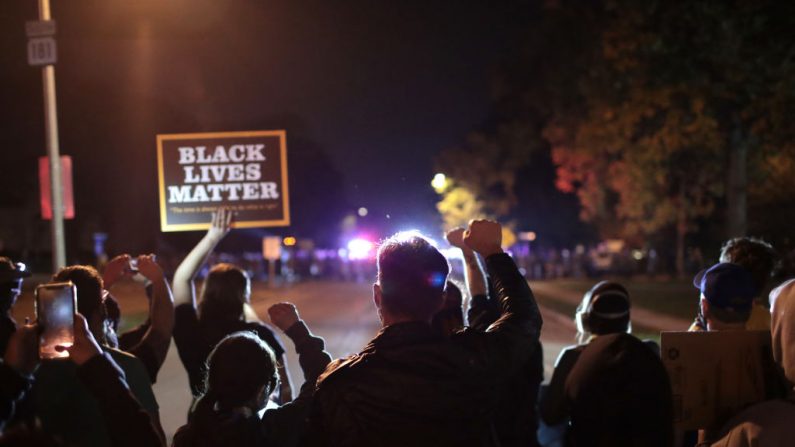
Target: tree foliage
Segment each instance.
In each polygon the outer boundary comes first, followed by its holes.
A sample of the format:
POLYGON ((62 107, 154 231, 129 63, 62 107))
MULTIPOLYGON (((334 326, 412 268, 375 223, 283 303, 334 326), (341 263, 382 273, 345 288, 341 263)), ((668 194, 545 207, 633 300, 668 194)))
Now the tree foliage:
POLYGON ((620 1, 605 3, 605 25, 594 48, 594 65, 578 85, 586 112, 558 109, 544 132, 553 146, 553 158, 558 166, 558 188, 578 195, 582 205, 581 217, 601 226, 606 236, 649 236, 672 226, 677 232, 677 264, 681 272, 685 235, 695 230, 700 219, 713 217, 723 202, 729 207, 729 232, 744 232, 746 182, 750 173, 752 201, 766 197, 774 182, 780 183, 786 176, 769 176, 771 163, 786 165, 793 155, 782 149, 791 138, 781 120, 793 114, 792 87, 792 59, 795 52, 795 19, 780 8, 781 2, 706 1, 690 2, 642 2, 620 1))
POLYGON ((727 227, 723 237, 755 229, 774 239, 785 230, 769 225, 781 207, 795 199, 795 127, 791 123, 795 107, 795 2, 701 0, 688 2, 613 0, 586 2, 561 0, 543 3, 529 26, 520 51, 503 66, 495 84, 494 125, 463 148, 447 152, 440 158, 439 166, 480 203, 474 209, 500 217, 522 199, 514 189, 516 167, 527 162, 532 151, 549 150, 557 169, 555 185, 560 191, 576 194, 580 203, 580 218, 594 225, 602 237, 623 237, 640 243, 660 234, 676 233, 678 268, 682 269, 686 237, 702 231, 704 222, 720 222, 727 227), (751 212, 746 226, 746 203, 751 212))

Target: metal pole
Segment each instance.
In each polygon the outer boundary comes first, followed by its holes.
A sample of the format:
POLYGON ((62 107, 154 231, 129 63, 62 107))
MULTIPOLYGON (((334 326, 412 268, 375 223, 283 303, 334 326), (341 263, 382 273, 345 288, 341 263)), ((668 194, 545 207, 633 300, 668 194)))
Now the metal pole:
MULTIPOLYGON (((42 68, 43 91, 44 101, 46 146, 49 159, 50 172, 52 218, 51 224, 53 259, 52 259, 53 271, 57 271, 66 265, 65 254, 64 229, 63 218, 63 204, 60 157, 59 149, 54 65, 47 65, 42 68)), ((49 0, 39 0, 39 19, 43 21, 52 19, 49 0)))

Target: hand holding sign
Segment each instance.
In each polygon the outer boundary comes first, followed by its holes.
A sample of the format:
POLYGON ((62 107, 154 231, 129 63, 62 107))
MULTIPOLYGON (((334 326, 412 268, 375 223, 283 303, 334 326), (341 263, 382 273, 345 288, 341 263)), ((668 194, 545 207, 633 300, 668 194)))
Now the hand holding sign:
POLYGON ((207 237, 217 242, 224 238, 228 234, 231 229, 231 227, 233 212, 227 208, 223 207, 219 207, 217 211, 212 214, 211 225, 207 233, 207 237))

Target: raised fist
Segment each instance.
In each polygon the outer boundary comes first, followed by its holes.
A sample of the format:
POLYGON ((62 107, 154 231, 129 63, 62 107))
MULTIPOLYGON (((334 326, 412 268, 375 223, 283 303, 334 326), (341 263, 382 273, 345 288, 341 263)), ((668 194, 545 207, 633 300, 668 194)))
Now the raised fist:
POLYGON ((110 289, 117 281, 126 276, 129 277, 133 274, 130 269, 130 260, 131 258, 129 254, 123 254, 115 257, 106 264, 103 274, 103 281, 105 289, 110 289))
POLYGON ((502 227, 498 222, 490 220, 474 220, 469 224, 469 229, 465 231, 463 239, 465 244, 473 250, 485 258, 493 254, 502 253, 501 243, 502 241, 502 227))
POLYGON ((291 303, 278 303, 273 305, 267 310, 272 323, 283 331, 286 331, 299 320, 298 312, 295 306, 291 303))
POLYGON ((153 253, 148 255, 139 255, 137 258, 139 273, 152 282, 156 282, 163 279, 164 277, 162 270, 156 261, 156 257, 153 253))
POLYGON ((446 239, 450 245, 459 248, 463 250, 469 250, 469 248, 464 242, 464 236, 466 229, 459 227, 446 232, 446 239))

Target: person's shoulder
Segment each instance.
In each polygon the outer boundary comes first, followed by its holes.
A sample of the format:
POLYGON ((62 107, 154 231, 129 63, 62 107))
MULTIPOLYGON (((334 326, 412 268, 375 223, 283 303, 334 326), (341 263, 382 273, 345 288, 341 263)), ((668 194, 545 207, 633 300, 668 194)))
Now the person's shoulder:
POLYGON ((571 345, 563 348, 560 353, 561 356, 575 356, 580 354, 587 346, 587 344, 580 344, 578 345, 571 345))
POLYGON ((355 354, 344 358, 335 360, 328 364, 323 373, 318 377, 317 384, 318 388, 324 385, 341 381, 343 381, 352 374, 355 370, 360 368, 366 364, 366 359, 364 354, 355 354))
POLYGON ((104 346, 103 350, 109 354, 113 360, 123 371, 129 380, 138 375, 146 375, 146 370, 142 361, 133 354, 122 350, 104 346))
POLYGON ((190 446, 193 445, 192 435, 193 431, 189 423, 179 428, 174 435, 172 443, 172 447, 190 446))

